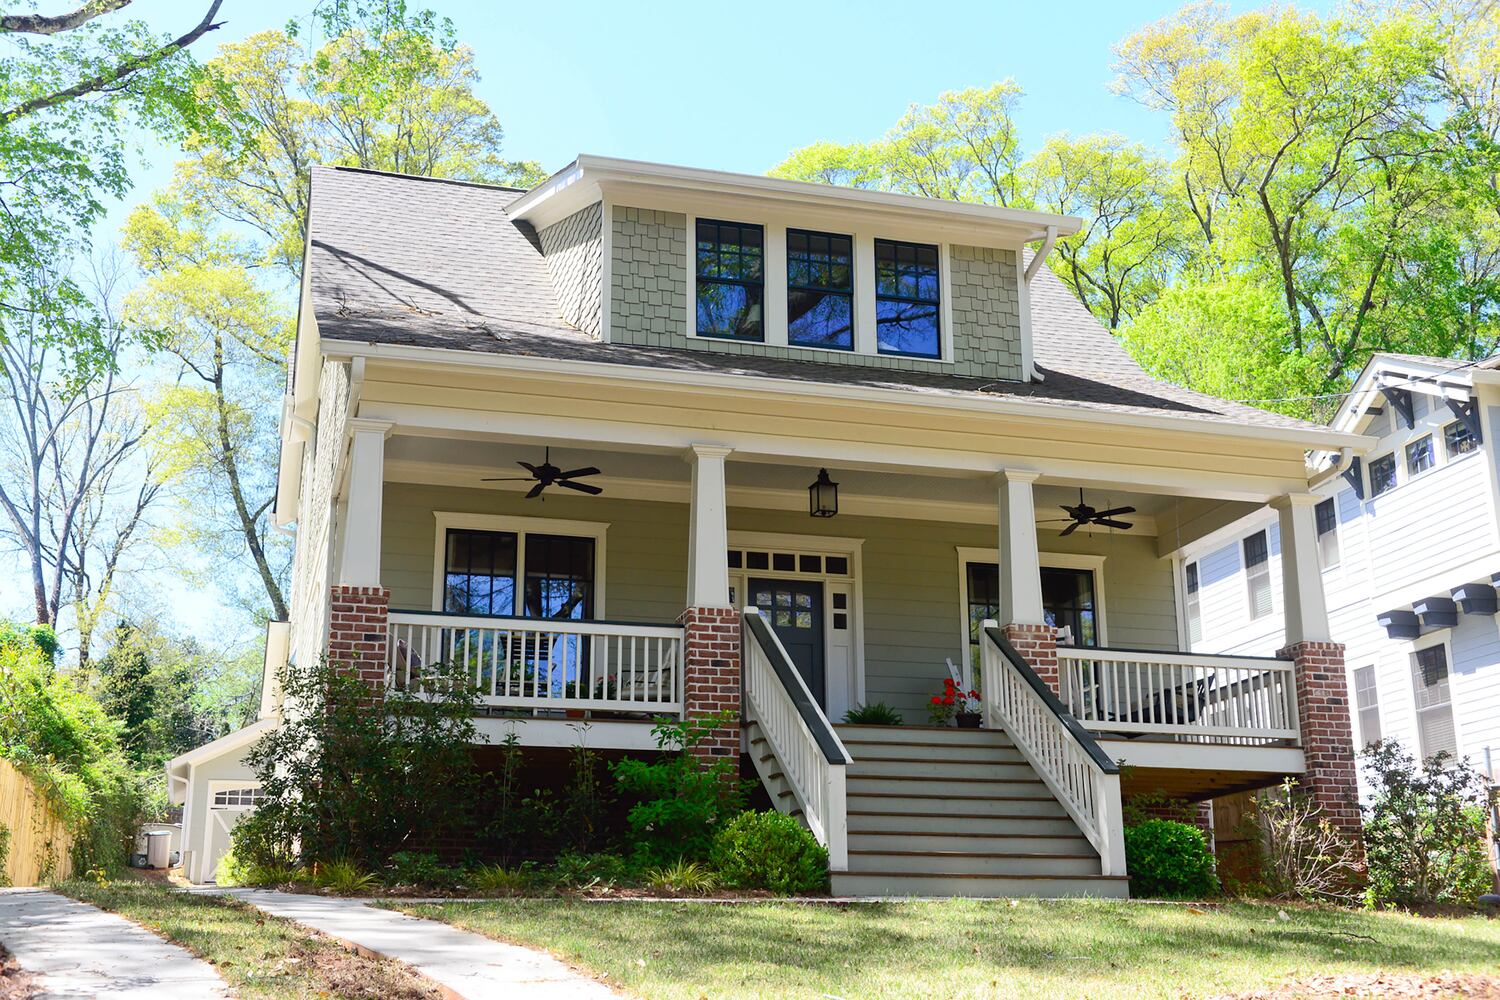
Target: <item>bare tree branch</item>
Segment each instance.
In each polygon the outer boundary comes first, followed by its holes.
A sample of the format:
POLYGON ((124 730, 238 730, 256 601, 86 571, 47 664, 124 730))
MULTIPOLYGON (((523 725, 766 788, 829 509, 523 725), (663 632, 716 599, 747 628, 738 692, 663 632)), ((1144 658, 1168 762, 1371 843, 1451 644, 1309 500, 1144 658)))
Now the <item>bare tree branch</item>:
POLYGON ((0 33, 20 33, 44 35, 51 35, 73 30, 100 16, 116 11, 130 4, 133 0, 92 0, 71 11, 57 15, 29 14, 10 14, 0 15, 0 33))

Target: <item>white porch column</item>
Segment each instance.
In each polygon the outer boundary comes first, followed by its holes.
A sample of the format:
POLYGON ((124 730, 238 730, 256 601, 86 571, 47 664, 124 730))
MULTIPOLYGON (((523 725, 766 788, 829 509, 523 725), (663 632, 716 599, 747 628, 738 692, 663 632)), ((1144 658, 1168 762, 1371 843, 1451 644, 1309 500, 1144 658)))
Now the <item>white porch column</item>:
POLYGON ((727 507, 725 489, 725 460, 732 449, 720 446, 694 444, 686 457, 692 467, 690 509, 690 527, 687 606, 693 608, 729 606, 727 547, 727 507))
POLYGON ((382 522, 384 442, 393 425, 390 421, 356 417, 348 420, 352 437, 346 513, 338 583, 345 586, 380 587, 380 557, 382 522))
POLYGON ((1331 634, 1323 586, 1317 538, 1315 508, 1322 498, 1315 495, 1297 493, 1275 498, 1270 505, 1278 511, 1285 611, 1286 647, 1302 642, 1331 642, 1331 634))
POLYGON ((1002 470, 997 477, 999 504, 999 620, 1001 625, 1044 625, 1033 484, 1041 474, 1028 470, 1002 470))

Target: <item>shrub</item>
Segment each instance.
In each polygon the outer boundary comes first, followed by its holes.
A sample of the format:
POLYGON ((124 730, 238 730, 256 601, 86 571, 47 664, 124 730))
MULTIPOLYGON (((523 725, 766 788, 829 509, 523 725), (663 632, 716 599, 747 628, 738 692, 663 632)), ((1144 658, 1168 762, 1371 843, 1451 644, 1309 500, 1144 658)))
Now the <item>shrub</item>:
POLYGON ((846 711, 842 721, 847 725, 896 726, 903 725, 904 720, 900 713, 883 702, 874 702, 866 705, 858 705, 846 711))
POLYGON ((1257 806, 1257 830, 1265 840, 1260 859, 1261 878, 1268 895, 1348 904, 1359 897, 1362 878, 1358 845, 1334 826, 1311 798, 1297 791, 1296 782, 1288 780, 1278 790, 1263 795, 1257 806))
POLYGON ((1155 898, 1200 898, 1218 893, 1219 888, 1212 858, 1204 832, 1193 826, 1172 820, 1150 819, 1125 828, 1124 837, 1132 896, 1155 898))
POLYGON ((0 888, 10 887, 10 877, 8 873, 8 867, 11 833, 6 824, 0 822, 0 888))
POLYGON ((719 877, 712 869, 698 862, 680 861, 672 865, 647 871, 643 877, 644 884, 653 891, 660 893, 677 893, 695 895, 703 895, 715 890, 719 884, 719 877))
POLYGON ((312 881, 317 887, 331 890, 337 894, 348 895, 366 892, 377 883, 375 875, 362 871, 354 861, 349 859, 336 859, 315 863, 311 869, 312 881))
POLYGON ((280 673, 286 701, 297 708, 248 750, 246 761, 262 784, 263 803, 235 827, 234 848, 246 862, 269 864, 334 857, 347 858, 366 871, 380 869, 395 852, 413 841, 462 837, 468 830, 469 808, 478 796, 470 745, 477 740, 473 720, 478 698, 463 668, 428 665, 424 692, 390 691, 373 703, 367 682, 324 660, 305 666, 289 663, 280 673))
POLYGON ((437 856, 431 853, 400 851, 392 855, 385 869, 384 881, 391 885, 421 886, 446 889, 454 888, 462 881, 463 873, 459 869, 442 864, 437 856))
POLYGON ((680 859, 702 860, 708 857, 719 829, 744 807, 745 784, 737 778, 738 757, 705 764, 690 750, 715 730, 727 724, 729 716, 721 715, 690 720, 659 719, 652 732, 662 755, 650 762, 626 758, 611 765, 619 789, 637 800, 626 816, 636 863, 640 868, 666 866, 680 859))
POLYGON ((531 887, 535 881, 535 875, 525 867, 511 869, 499 864, 488 864, 479 866, 468 873, 464 881, 478 891, 495 891, 511 893, 520 893, 531 887))
POLYGON ((556 859, 554 877, 558 885, 574 888, 608 887, 627 880, 630 870, 626 860, 617 855, 605 853, 583 854, 572 852, 565 852, 556 859))
POLYGON ((783 895, 824 892, 828 884, 828 854, 809 831, 792 817, 778 812, 744 812, 737 816, 719 834, 714 843, 713 864, 728 885, 744 889, 765 889, 783 895))
MULTIPOLYGON (((582 853, 597 850, 603 840, 605 819, 611 804, 610 789, 602 779, 599 754, 587 746, 587 725, 575 727, 579 735, 579 742, 570 750, 569 779, 563 792, 558 813, 560 828, 568 849, 582 853)), ((540 817, 535 804, 528 809, 524 803, 521 814, 535 823, 540 817)))
POLYGON ((1420 765, 1398 742, 1389 741, 1371 745, 1362 755, 1362 767, 1375 795, 1366 810, 1364 834, 1369 876, 1369 900, 1374 906, 1421 906, 1439 903, 1471 904, 1491 887, 1483 812, 1486 792, 1485 777, 1466 763, 1442 752, 1420 765))

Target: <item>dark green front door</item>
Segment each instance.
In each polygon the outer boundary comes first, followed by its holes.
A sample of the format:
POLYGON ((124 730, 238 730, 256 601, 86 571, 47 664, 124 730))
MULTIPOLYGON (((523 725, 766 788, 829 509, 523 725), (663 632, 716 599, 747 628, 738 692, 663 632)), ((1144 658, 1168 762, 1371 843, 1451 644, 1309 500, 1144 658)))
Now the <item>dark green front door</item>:
POLYGON ((766 616, 792 661, 804 679, 815 701, 826 710, 826 688, 824 666, 823 586, 821 582, 799 580, 752 579, 749 584, 753 604, 766 616))

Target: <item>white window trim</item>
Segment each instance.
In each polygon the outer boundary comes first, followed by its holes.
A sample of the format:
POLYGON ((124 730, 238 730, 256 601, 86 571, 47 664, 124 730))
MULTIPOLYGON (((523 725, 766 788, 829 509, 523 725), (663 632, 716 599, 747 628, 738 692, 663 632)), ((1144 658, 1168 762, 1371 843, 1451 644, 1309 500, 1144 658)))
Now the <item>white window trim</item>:
POLYGON ((1334 495, 1322 498, 1319 503, 1331 501, 1333 505, 1334 517, 1334 527, 1333 531, 1336 560, 1331 564, 1323 566, 1321 557, 1322 549, 1322 535, 1317 533, 1315 524, 1315 541, 1318 547, 1321 572, 1326 574, 1343 566, 1344 560, 1344 541, 1343 532, 1344 522, 1342 518, 1338 491, 1334 495))
MULTIPOLYGON (((1089 554, 1047 552, 1039 552, 1039 567, 1043 568, 1092 570, 1094 576, 1095 622, 1099 637, 1099 648, 1108 648, 1107 608, 1105 574, 1106 556, 1089 554)), ((958 610, 960 665, 966 687, 973 687, 968 654, 969 638, 968 606, 969 602, 967 564, 972 562, 1000 564, 998 548, 988 548, 957 546, 956 551, 959 601, 958 610)))
POLYGON ((517 577, 513 615, 524 618, 524 576, 525 538, 527 534, 547 534, 592 538, 595 543, 594 590, 593 619, 606 619, 606 539, 609 523, 524 516, 497 515, 434 511, 435 522, 432 599, 432 611, 442 612, 446 561, 446 536, 449 529, 513 532, 517 535, 517 577))
POLYGON ((1356 750, 1361 750, 1372 742, 1365 731, 1361 718, 1363 710, 1358 701, 1358 688, 1356 677, 1360 670, 1369 670, 1374 683, 1373 688, 1375 699, 1374 709, 1382 740, 1385 736, 1386 721, 1383 709, 1383 699, 1380 687, 1379 665, 1375 663, 1364 663, 1350 667, 1347 680, 1350 695, 1349 699, 1353 723, 1359 729, 1356 750))
POLYGON ((824 644, 825 682, 831 716, 843 717, 833 693, 838 690, 850 702, 845 708, 866 704, 865 628, 862 556, 863 538, 731 530, 726 538, 728 548, 844 556, 849 560, 849 573, 845 575, 752 569, 745 567, 728 570, 731 584, 739 587, 737 594, 740 610, 749 605, 746 592, 749 578, 814 580, 824 582, 824 644), (836 676, 831 668, 836 659, 833 655, 832 600, 829 583, 852 583, 849 613, 852 644, 851 676, 836 676))
POLYGON ((954 352, 950 242, 918 235, 899 229, 889 231, 855 219, 844 225, 778 213, 767 213, 748 208, 728 210, 728 214, 687 213, 686 332, 689 339, 706 342, 784 348, 792 352, 822 352, 867 357, 905 359, 936 365, 954 365, 954 352), (698 334, 696 327, 696 223, 700 218, 760 225, 763 229, 763 341, 740 341, 698 334), (853 242, 853 349, 847 350, 789 343, 787 319, 787 229, 796 229, 850 236, 853 242), (940 276, 940 355, 934 358, 880 353, 877 348, 874 242, 877 238, 929 244, 938 247, 940 276))
POLYGON ((217 793, 224 791, 244 789, 258 790, 263 787, 262 781, 251 779, 213 779, 209 781, 207 805, 209 810, 233 810, 254 808, 245 806, 216 806, 214 800, 217 793))
POLYGON ((1415 751, 1419 761, 1424 760, 1427 755, 1421 741, 1420 710, 1417 706, 1416 691, 1416 653, 1437 646, 1443 646, 1448 673, 1449 709, 1454 732, 1455 757, 1463 758, 1465 744, 1457 706, 1459 701, 1456 680, 1457 675, 1452 647, 1452 629, 1445 627, 1410 641, 1406 651, 1405 662, 1406 680, 1405 687, 1411 710, 1412 736, 1415 751))
POLYGON ((1193 651, 1194 643, 1192 636, 1186 569, 1190 566, 1196 566, 1198 573, 1198 589, 1197 594, 1199 643, 1204 639, 1202 556, 1187 557, 1183 556, 1177 559, 1177 570, 1174 579, 1180 597, 1177 602, 1178 624, 1178 639, 1179 649, 1185 651, 1193 651))

